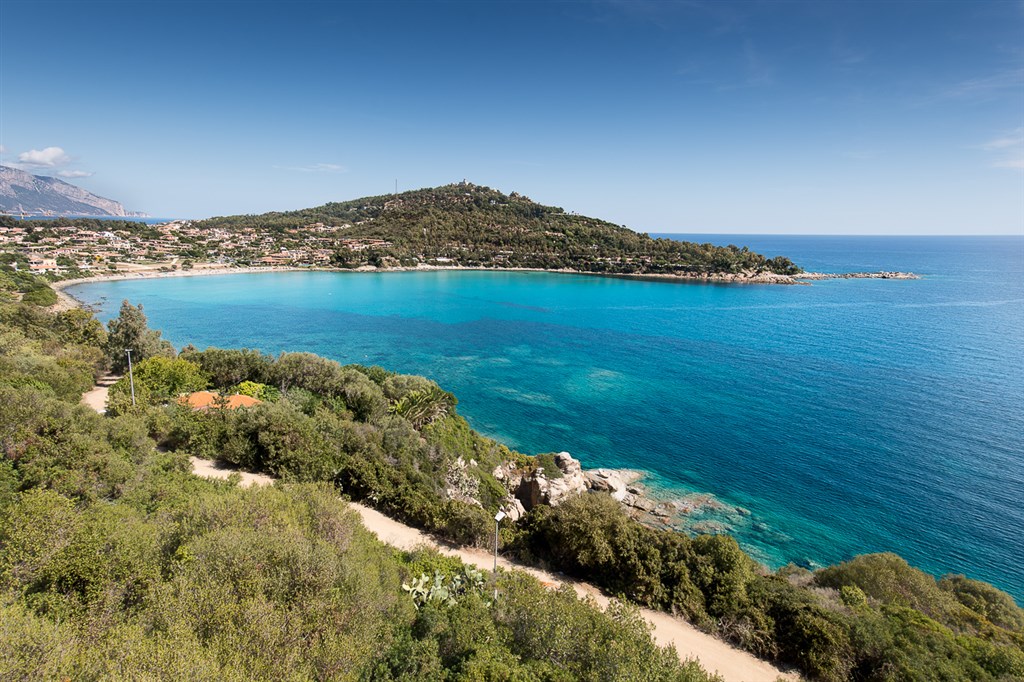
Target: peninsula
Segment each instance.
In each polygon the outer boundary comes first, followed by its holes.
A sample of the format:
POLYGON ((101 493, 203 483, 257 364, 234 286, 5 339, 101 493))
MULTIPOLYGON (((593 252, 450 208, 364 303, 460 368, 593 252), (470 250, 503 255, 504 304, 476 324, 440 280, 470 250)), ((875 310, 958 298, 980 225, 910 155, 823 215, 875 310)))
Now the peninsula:
POLYGON ((547 271, 690 282, 793 284, 832 278, 913 279, 913 273, 806 273, 785 256, 766 257, 743 247, 655 238, 609 222, 539 204, 515 192, 510 194, 464 182, 445 186, 329 204, 296 211, 172 221, 158 226, 132 221, 88 219, 22 220, 0 215, 0 251, 4 260, 30 272, 74 280, 98 276, 152 276, 187 271, 206 274, 252 268, 292 268, 366 271, 424 269, 478 269, 547 271))

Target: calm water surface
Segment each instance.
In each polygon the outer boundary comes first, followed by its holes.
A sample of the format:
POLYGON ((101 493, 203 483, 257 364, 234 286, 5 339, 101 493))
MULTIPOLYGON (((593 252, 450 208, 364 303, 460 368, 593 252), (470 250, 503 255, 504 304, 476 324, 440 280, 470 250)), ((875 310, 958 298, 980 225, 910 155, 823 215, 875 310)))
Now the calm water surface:
POLYGON ((96 283, 75 287, 70 293, 99 307, 102 320, 115 314, 122 299, 143 303, 151 323, 177 345, 259 348, 267 353, 304 349, 337 359, 430 376, 460 397, 459 409, 477 429, 526 452, 569 450, 588 466, 634 467, 650 472, 649 484, 668 493, 706 492, 752 513, 713 516, 760 560, 774 567, 790 561, 820 566, 866 552, 894 551, 932 573, 959 572, 997 584, 1024 603, 1024 238, 727 237, 695 235, 693 240, 743 244, 768 255, 786 254, 810 271, 912 270, 926 277, 917 281, 844 280, 797 286, 675 284, 539 273, 451 272, 409 273, 288 273, 96 283))

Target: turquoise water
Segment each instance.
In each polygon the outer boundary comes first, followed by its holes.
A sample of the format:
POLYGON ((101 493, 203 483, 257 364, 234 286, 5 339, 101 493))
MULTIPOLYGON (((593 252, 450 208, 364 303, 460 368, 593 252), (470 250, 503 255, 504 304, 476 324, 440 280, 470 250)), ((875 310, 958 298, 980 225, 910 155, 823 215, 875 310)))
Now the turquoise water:
POLYGON ((698 236, 699 241, 742 243, 769 255, 785 254, 808 269, 840 271, 910 269, 926 276, 918 281, 840 280, 797 286, 675 284, 541 273, 459 272, 399 273, 285 273, 98 283, 75 287, 70 293, 99 307, 101 319, 110 318, 124 298, 143 303, 151 324, 177 345, 252 347, 268 352, 306 350, 338 359, 431 376, 461 399, 459 409, 477 429, 526 452, 569 450, 588 466, 632 467, 650 471, 649 484, 667 493, 710 492, 730 509, 704 517, 731 531, 756 558, 774 567, 789 562, 823 566, 865 552, 894 551, 932 573, 960 572, 992 583, 1024 599, 1024 238, 862 238, 698 236), (728 512, 738 505, 750 515, 728 512))

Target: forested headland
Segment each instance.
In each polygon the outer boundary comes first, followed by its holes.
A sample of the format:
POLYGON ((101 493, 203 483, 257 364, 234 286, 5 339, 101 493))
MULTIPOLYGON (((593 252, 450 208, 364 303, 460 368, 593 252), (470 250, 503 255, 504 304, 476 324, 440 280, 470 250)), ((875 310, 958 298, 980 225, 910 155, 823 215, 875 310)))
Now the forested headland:
POLYGON ((61 679, 704 680, 708 675, 656 646, 629 602, 665 609, 768 659, 796 666, 811 680, 1024 680, 1024 613, 1004 591, 963 576, 930 577, 892 554, 867 555, 815 572, 791 566, 772 572, 757 564, 727 535, 692 536, 640 525, 606 494, 583 494, 553 507, 539 504, 516 523, 502 526, 501 552, 594 582, 628 604, 603 613, 566 591, 551 591, 520 574, 502 573, 494 600, 490 578, 430 552, 406 554, 386 548, 365 531, 342 498, 355 499, 454 542, 486 546, 493 539, 493 516, 511 497, 494 473, 498 465, 528 471, 550 466, 551 457, 520 454, 475 432, 457 412, 457 399, 432 380, 293 352, 273 357, 251 350, 173 348, 148 326, 142 308, 127 303, 106 328, 82 309, 52 314, 26 295, 41 284, 0 272, 0 679, 61 679), (248 490, 191 476, 190 456, 213 457, 280 478, 274 487, 248 490), (126 379, 112 387, 106 416, 78 404, 102 372, 121 369, 125 348, 134 348, 135 405, 126 379), (259 399, 253 407, 194 409, 178 397, 202 389, 259 399))
POLYGON ((537 203, 515 192, 507 195, 493 189, 464 182, 438 187, 332 203, 304 210, 213 218, 195 223, 200 230, 269 231, 284 249, 300 247, 311 238, 332 239, 335 245, 327 244, 332 265, 340 267, 442 265, 447 266, 564 269, 590 273, 703 275, 714 274, 796 274, 801 271, 786 256, 767 258, 743 247, 693 243, 661 238, 655 239, 625 227, 537 203))

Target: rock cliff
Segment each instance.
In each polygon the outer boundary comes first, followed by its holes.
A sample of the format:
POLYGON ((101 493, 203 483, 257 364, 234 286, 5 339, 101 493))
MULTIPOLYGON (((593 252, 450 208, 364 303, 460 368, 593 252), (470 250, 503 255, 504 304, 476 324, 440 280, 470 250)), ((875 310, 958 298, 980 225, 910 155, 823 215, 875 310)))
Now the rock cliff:
POLYGON ((49 215, 118 216, 140 215, 127 213, 121 203, 95 195, 81 188, 52 177, 34 175, 15 168, 0 166, 0 212, 21 215, 44 216, 49 215))

